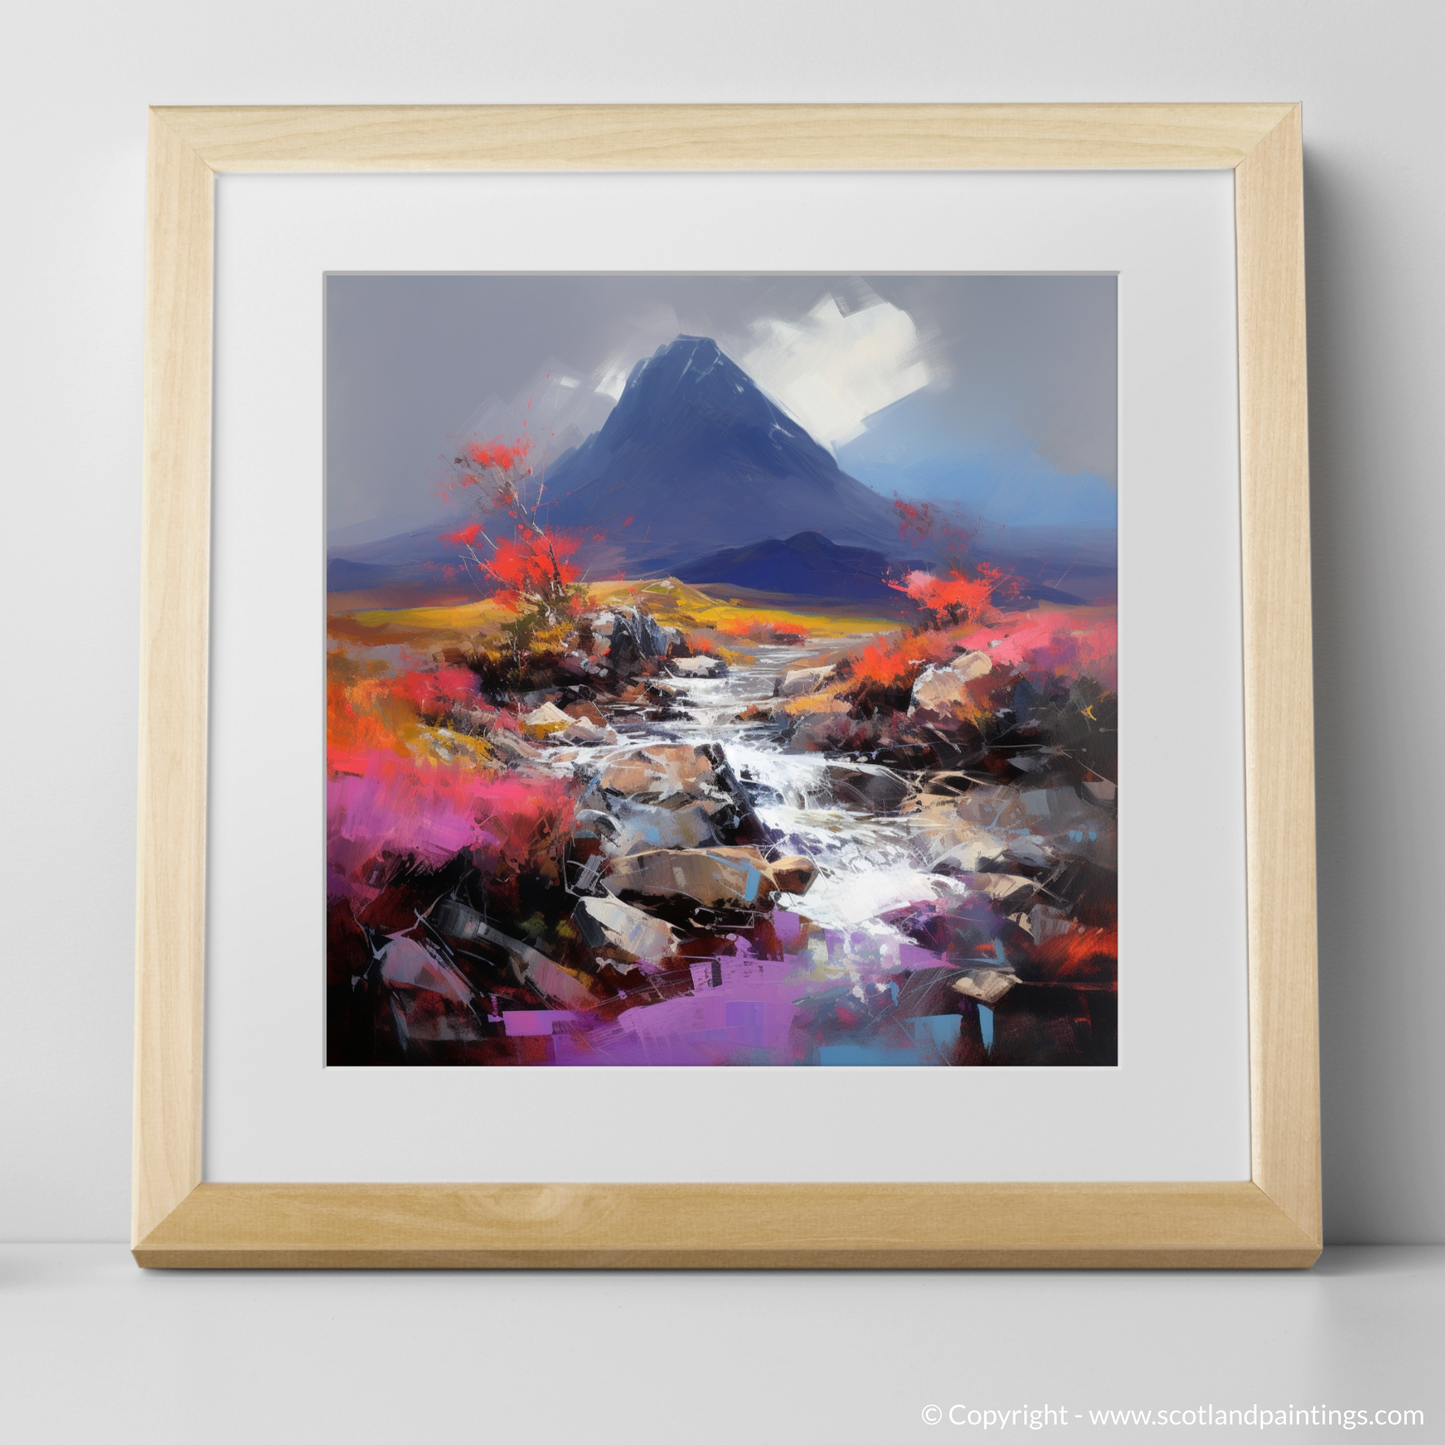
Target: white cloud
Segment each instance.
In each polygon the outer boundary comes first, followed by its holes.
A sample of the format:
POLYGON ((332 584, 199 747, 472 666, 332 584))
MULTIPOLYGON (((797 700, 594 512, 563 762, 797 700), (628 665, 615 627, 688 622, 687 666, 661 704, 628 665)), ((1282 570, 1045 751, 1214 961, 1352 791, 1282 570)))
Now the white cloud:
POLYGON ((620 399, 633 363, 626 362, 616 357, 612 357, 593 376, 601 375, 594 386, 595 394, 609 398, 614 402, 620 399))
POLYGON ((832 295, 824 298, 800 321, 769 319, 754 323, 754 342, 740 362, 750 375, 820 442, 834 447, 863 433, 866 417, 930 384, 931 374, 920 353, 920 338, 909 313, 881 299, 845 315, 832 295))

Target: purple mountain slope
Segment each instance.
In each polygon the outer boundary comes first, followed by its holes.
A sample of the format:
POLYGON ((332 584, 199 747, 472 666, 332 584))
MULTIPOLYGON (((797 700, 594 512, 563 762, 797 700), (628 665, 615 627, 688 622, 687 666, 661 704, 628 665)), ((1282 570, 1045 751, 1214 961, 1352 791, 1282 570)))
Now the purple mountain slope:
POLYGON ((619 401, 600 430, 554 465, 547 479, 554 525, 600 535, 630 564, 647 564, 647 570, 668 570, 718 550, 805 531, 817 531, 838 544, 893 551, 900 543, 892 503, 841 471, 831 454, 773 404, 711 339, 681 336, 635 367, 619 401))

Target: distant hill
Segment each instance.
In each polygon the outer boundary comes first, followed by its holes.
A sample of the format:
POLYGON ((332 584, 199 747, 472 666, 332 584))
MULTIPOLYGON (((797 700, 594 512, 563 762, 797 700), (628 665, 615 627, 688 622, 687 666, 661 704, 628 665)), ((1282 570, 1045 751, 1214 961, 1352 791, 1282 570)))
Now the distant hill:
POLYGON ((801 532, 784 540, 769 539, 739 548, 725 549, 678 569, 675 575, 684 582, 725 584, 742 588, 821 598, 898 604, 901 595, 884 581, 891 562, 882 552, 838 545, 816 531, 801 532))

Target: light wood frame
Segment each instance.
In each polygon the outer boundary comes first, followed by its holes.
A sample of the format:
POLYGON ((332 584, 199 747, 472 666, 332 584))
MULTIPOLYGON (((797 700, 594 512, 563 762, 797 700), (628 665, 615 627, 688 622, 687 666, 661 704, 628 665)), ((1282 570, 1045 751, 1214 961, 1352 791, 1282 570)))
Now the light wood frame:
POLYGON ((718 1267, 1309 1266, 1321 1251, 1319 1159, 1311 649, 1300 108, 1290 104, 153 108, 149 122, 133 1251, 142 1266, 718 1267), (907 169, 1232 168, 1235 178, 1243 554, 1249 1011, 1252 1180, 1238 1183, 1054 1184, 249 1185, 202 1183, 202 1082, 214 172, 335 171, 907 169))

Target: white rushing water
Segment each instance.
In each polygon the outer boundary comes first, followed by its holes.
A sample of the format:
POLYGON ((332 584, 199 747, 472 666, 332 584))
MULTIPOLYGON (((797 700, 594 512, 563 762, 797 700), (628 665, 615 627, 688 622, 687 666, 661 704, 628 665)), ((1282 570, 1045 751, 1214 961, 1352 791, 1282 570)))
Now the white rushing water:
MULTIPOLYGON (((858 932, 880 940, 902 935, 878 916, 905 904, 963 893, 961 884, 927 870, 929 846, 913 818, 848 806, 836 800, 828 773, 841 761, 818 752, 788 751, 770 724, 734 721, 749 704, 772 700, 775 680, 790 668, 810 665, 819 649, 806 647, 757 646, 753 662, 736 666, 720 679, 667 679, 689 710, 690 717, 627 728, 632 742, 664 736, 693 743, 718 742, 735 774, 761 794, 755 808, 764 823, 781 835, 783 851, 809 855, 819 867, 815 882, 793 907, 818 925, 847 939, 858 932)), ((865 639, 838 639, 838 646, 865 639)))

